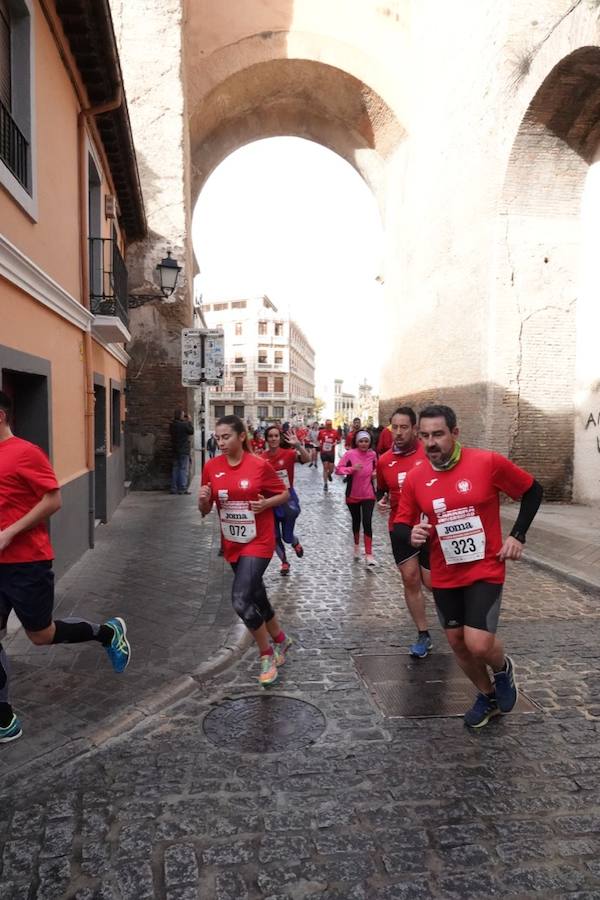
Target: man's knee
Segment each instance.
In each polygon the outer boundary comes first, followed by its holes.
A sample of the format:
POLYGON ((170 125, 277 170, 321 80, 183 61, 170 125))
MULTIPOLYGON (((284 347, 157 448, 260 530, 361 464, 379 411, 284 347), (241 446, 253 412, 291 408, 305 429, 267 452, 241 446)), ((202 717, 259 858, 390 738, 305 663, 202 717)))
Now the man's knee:
POLYGON ((480 659, 486 659, 491 651, 493 647, 495 639, 495 635, 485 631, 477 629, 466 629, 464 639, 468 652, 473 656, 480 659))
POLYGON ((407 590, 414 594, 415 591, 420 590, 421 582, 419 567, 418 563, 415 558, 407 561, 399 567, 404 587, 407 590))
POLYGON ((55 630, 54 623, 52 623, 47 628, 35 631, 25 631, 28 638, 35 646, 42 646, 51 644, 54 636, 55 630))
POLYGON ((454 653, 460 656, 468 655, 469 652, 465 642, 464 634, 464 630, 461 626, 460 628, 453 628, 445 629, 446 637, 450 646, 454 653))

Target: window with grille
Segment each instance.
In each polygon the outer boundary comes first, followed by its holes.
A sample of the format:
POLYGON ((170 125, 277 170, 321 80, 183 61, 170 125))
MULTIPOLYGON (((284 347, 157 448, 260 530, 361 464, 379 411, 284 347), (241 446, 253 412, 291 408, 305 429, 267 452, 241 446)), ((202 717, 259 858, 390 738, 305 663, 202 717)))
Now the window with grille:
POLYGON ((214 408, 214 414, 216 419, 218 419, 224 416, 225 416, 225 405, 215 405, 214 408))
POLYGON ((235 376, 234 381, 234 388, 235 392, 242 392, 244 389, 243 380, 244 382, 243 376, 235 376))
POLYGON ((269 388, 268 387, 268 378, 265 376, 258 376, 258 392, 267 392, 269 388))
POLYGON ((244 405, 234 405, 233 410, 233 414, 238 417, 244 419, 245 409, 244 405))
POLYGON ((283 362, 283 351, 275 351, 274 358, 276 364, 282 364, 283 362))
POLYGON ((276 418, 283 418, 284 416, 284 407, 282 406, 273 406, 273 417, 276 418))
POLYGON ((257 414, 259 419, 263 420, 268 418, 268 406, 258 406, 257 409, 257 414))

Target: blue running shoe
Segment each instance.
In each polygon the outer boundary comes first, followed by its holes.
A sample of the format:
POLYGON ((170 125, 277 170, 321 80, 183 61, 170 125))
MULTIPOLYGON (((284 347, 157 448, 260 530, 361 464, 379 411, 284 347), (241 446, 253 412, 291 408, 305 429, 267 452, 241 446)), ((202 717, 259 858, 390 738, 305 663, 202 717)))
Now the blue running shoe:
POLYGON ((483 693, 479 693, 472 708, 467 711, 464 715, 465 724, 470 727, 476 729, 483 727, 488 723, 490 719, 501 714, 494 695, 490 696, 483 693))
POLYGON ((433 648, 433 644, 430 636, 424 635, 419 635, 416 640, 409 648, 409 656, 417 658, 426 658, 433 648))
POLYGON ((518 697, 518 689, 515 683, 514 676, 514 667, 512 659, 506 655, 504 669, 494 674, 495 691, 497 700, 498 707, 502 713, 507 713, 511 711, 516 704, 518 697))
POLYGON ((126 625, 123 619, 119 617, 113 617, 104 623, 114 631, 114 636, 110 644, 105 648, 115 672, 122 673, 127 667, 131 658, 131 648, 126 636, 126 625))
POLYGON ((22 729, 21 722, 14 713, 12 719, 8 726, 4 727, 0 727, 0 743, 7 743, 16 740, 22 736, 22 729))

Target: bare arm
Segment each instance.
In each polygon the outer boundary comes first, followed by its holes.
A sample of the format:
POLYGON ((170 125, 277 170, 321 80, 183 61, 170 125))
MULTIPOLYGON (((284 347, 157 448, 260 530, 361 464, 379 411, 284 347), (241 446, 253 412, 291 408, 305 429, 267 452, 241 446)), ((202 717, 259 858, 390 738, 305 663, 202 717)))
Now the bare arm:
POLYGON ((289 497, 289 492, 287 489, 282 492, 273 496, 266 498, 261 494, 258 495, 259 499, 255 501, 249 501, 250 509, 257 513, 263 512, 267 509, 279 506, 288 501, 289 497))
POLYGON ((16 536, 24 531, 28 530, 47 519, 61 508, 62 503, 61 499, 60 490, 57 488, 44 494, 42 498, 29 512, 5 529, 0 531, 0 551, 5 550, 16 536))

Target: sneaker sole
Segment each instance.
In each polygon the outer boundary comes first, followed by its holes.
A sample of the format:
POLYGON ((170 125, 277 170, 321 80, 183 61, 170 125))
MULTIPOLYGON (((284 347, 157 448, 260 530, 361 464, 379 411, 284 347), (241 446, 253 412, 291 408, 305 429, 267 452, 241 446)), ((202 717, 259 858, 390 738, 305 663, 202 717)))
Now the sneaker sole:
POLYGON ((425 651, 426 652, 422 654, 416 653, 414 652, 409 649, 408 653, 410 657, 419 659, 423 659, 427 657, 431 652, 434 649, 432 645, 432 647, 425 651))
POLYGON ((115 621, 119 623, 123 631, 123 637, 127 645, 128 649, 128 655, 126 663, 122 670, 116 674, 121 674, 125 671, 129 664, 131 660, 132 654, 131 646, 127 638, 127 629, 125 621, 121 617, 113 617, 115 621))
POLYGON ((476 724, 470 724, 465 721, 465 726, 474 730, 477 730, 486 726, 490 721, 492 719, 498 716, 502 715, 501 710, 497 709, 490 712, 485 719, 480 722, 476 724))
POLYGON ((16 734, 6 737, 0 738, 0 744, 8 743, 16 740, 22 737, 23 732, 20 729, 16 734))
POLYGON ((267 688, 271 686, 278 678, 278 672, 276 671, 275 675, 271 680, 267 681, 261 681, 259 678, 259 685, 264 688, 267 688))

